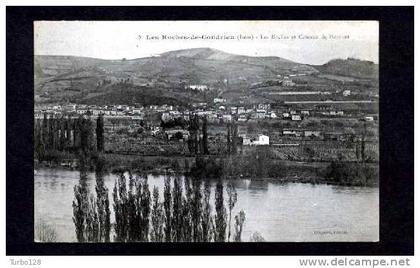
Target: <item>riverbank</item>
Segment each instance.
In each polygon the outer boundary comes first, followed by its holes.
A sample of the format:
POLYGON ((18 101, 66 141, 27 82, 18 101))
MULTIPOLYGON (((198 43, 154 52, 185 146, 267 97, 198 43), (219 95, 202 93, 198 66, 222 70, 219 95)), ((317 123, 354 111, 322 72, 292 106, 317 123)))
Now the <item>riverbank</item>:
MULTIPOLYGON (((93 155, 87 160, 88 166, 88 170, 95 170, 96 163, 101 162, 108 173, 116 173, 122 170, 130 170, 134 172, 162 175, 170 173, 176 173, 193 177, 206 178, 219 178, 236 179, 240 178, 255 179, 267 179, 285 182, 294 182, 320 184, 330 184, 348 186, 377 186, 379 181, 379 169, 378 164, 372 163, 342 162, 308 162, 285 160, 270 159, 269 155, 259 151, 257 154, 244 156, 240 155, 223 157, 209 156, 186 157, 182 156, 176 157, 140 156, 115 154, 107 154, 93 155)), ((66 158, 60 160, 39 162, 35 161, 35 169, 44 167, 53 168, 57 167, 78 170, 78 158, 74 155, 66 155, 66 158)))

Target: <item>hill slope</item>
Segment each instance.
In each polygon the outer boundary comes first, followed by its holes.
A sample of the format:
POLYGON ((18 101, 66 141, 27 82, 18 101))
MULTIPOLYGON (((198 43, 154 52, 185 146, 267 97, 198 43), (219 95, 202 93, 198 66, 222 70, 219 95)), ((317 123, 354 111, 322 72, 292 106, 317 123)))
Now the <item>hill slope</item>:
MULTIPOLYGON (((344 60, 338 59, 319 66, 311 66, 294 62, 278 57, 254 57, 232 54, 209 48, 195 48, 167 52, 155 57, 150 57, 127 60, 107 60, 91 58, 67 56, 35 56, 34 60, 35 88, 35 100, 48 102, 103 103, 111 104, 121 102, 127 103, 158 104, 164 102, 175 104, 196 101, 203 101, 203 96, 185 89, 185 85, 204 84, 214 89, 213 94, 227 93, 236 92, 233 98, 249 95, 252 84, 269 80, 277 80, 284 75, 297 74, 326 74, 376 80, 378 79, 378 65, 371 62, 349 58, 344 60), (120 98, 116 92, 124 94, 120 98)), ((307 76, 307 80, 311 83, 315 76, 307 76)))
POLYGON ((330 74, 345 76, 360 78, 378 79, 379 71, 379 66, 370 61, 365 61, 357 59, 351 58, 345 59, 338 59, 332 60, 325 64, 320 66, 313 66, 318 70, 323 73, 330 74))

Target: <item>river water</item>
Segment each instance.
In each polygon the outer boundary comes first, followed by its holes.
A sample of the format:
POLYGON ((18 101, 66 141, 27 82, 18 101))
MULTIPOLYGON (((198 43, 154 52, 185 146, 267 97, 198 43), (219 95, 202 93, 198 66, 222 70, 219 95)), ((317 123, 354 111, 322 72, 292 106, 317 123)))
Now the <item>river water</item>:
MULTIPOLYGON (((273 180, 257 180, 241 179, 233 181, 238 194, 238 200, 233 213, 234 216, 241 210, 245 210, 246 218, 242 239, 248 242, 253 232, 258 232, 266 241, 281 242, 340 241, 379 241, 379 188, 349 187, 326 185, 317 185, 298 183, 280 183, 273 180)), ((75 242, 76 238, 72 218, 72 203, 74 196, 73 189, 79 180, 79 172, 61 169, 38 169, 34 177, 35 209, 35 221, 42 220, 56 229, 58 242, 75 242)), ((162 193, 165 177, 149 175, 150 190, 157 185, 162 193)), ((112 205, 112 190, 117 176, 109 175, 105 177, 105 183, 109 190, 110 201, 112 205)), ((90 174, 88 184, 92 192, 94 192, 95 178, 94 174, 90 174)), ((214 187, 216 182, 212 182, 212 195, 214 198, 214 187)), ((212 204, 214 212, 214 202, 212 204)))

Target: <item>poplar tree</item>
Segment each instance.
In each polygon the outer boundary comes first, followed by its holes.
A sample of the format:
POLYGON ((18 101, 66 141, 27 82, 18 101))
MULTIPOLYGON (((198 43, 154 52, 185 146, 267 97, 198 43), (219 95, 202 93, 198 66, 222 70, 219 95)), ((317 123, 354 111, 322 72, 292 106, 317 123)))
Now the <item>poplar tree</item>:
POLYGON ((201 184, 201 180, 193 180, 192 183, 193 188, 192 189, 192 195, 193 195, 192 199, 191 210, 192 236, 192 240, 195 242, 199 242, 202 238, 202 228, 201 224, 202 214, 202 199, 201 184))
POLYGON ((229 212, 228 227, 228 242, 230 241, 231 233, 231 225, 232 211, 237 201, 237 193, 235 188, 232 183, 230 183, 227 185, 228 203, 229 212))
POLYGON ((201 241, 204 242, 210 242, 211 240, 211 221, 212 221, 210 200, 211 190, 211 186, 209 182, 210 181, 206 181, 204 185, 204 190, 202 202, 202 207, 201 226, 202 236, 201 241))
POLYGON ((110 242, 110 229, 111 231, 110 214, 111 216, 110 207, 108 189, 105 185, 104 180, 104 170, 105 168, 104 161, 100 158, 96 164, 95 176, 96 174, 96 184, 95 188, 97 196, 97 200, 96 202, 98 214, 99 230, 99 242, 110 242))
POLYGON ((103 116, 104 115, 100 114, 97 119, 96 130, 97 147, 97 151, 99 152, 103 152, 104 148, 104 121, 103 116))
POLYGON ((147 242, 149 238, 148 237, 149 231, 149 227, 150 205, 150 194, 147 176, 143 176, 142 190, 140 200, 140 206, 137 212, 141 214, 140 219, 140 241, 144 241, 147 242))
POLYGON ((152 196, 152 203, 151 220, 151 224, 152 226, 150 240, 153 242, 163 242, 164 240, 164 232, 163 230, 165 218, 163 210, 163 204, 159 202, 159 192, 158 188, 154 185, 152 196))
POLYGON ((205 116, 204 115, 202 128, 203 138, 202 140, 203 144, 203 153, 204 155, 208 155, 209 154, 208 145, 208 141, 207 124, 207 117, 205 116))
POLYGON ((170 242, 172 241, 171 237, 172 233, 172 227, 171 229, 172 221, 172 209, 171 211, 172 205, 171 186, 170 181, 170 177, 165 177, 164 188, 164 202, 163 206, 164 208, 165 223, 164 232, 165 238, 165 242, 170 242))
POLYGON ((182 189, 181 181, 180 177, 176 176, 174 179, 174 184, 172 192, 172 209, 171 226, 173 235, 172 236, 173 242, 178 242, 182 241, 183 237, 183 221, 182 208, 183 204, 182 189))
POLYGON ((214 238, 215 242, 224 242, 226 237, 226 210, 224 206, 223 200, 223 185, 221 181, 219 181, 216 186, 215 195, 215 208, 216 212, 215 219, 215 236, 214 238))

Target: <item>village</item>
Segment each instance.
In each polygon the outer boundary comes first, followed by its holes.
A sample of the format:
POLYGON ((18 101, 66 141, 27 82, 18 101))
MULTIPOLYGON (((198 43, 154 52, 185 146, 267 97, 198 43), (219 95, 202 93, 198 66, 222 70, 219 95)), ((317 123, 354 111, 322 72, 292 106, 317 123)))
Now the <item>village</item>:
MULTIPOLYGON (((47 105, 37 105, 34 110, 35 119, 41 121, 45 118, 77 118, 81 116, 93 120, 100 116, 104 117, 105 139, 105 152, 127 154, 171 156, 178 155, 190 155, 187 144, 191 134, 189 127, 191 119, 195 116, 207 119, 208 127, 209 153, 216 155, 226 155, 227 133, 226 126, 233 124, 237 126, 237 135, 236 140, 240 154, 252 153, 252 146, 269 146, 280 159, 314 161, 332 161, 340 157, 355 162, 359 157, 356 148, 363 138, 372 161, 377 161, 379 153, 377 133, 378 115, 375 101, 322 101, 267 103, 263 103, 243 105, 230 102, 223 98, 217 97, 210 103, 193 103, 188 107, 177 106, 165 104, 144 106, 140 105, 85 105, 81 104, 47 105)), ((204 86, 196 85, 197 89, 204 86)))

